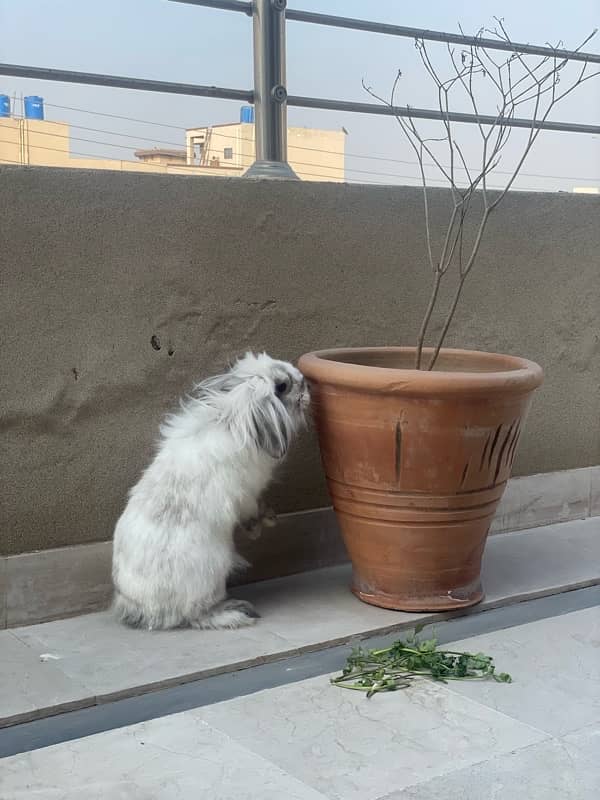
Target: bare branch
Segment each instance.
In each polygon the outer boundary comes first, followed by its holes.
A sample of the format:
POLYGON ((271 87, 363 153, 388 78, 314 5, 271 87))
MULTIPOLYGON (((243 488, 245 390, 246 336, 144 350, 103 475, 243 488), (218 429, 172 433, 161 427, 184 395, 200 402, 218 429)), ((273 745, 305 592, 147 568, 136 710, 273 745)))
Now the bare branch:
POLYGON ((426 334, 437 300, 442 278, 442 273, 438 271, 435 276, 429 301, 425 314, 423 318, 417 341, 417 349, 415 363, 415 369, 421 369, 422 363, 422 353, 426 334))
MULTIPOLYGON (((584 62, 578 74, 562 91, 558 91, 561 76, 569 62, 557 52, 563 43, 554 46, 555 54, 542 57, 525 56, 513 45, 502 19, 495 18, 496 26, 491 30, 480 29, 473 44, 458 52, 449 44, 445 46, 451 75, 444 77, 430 56, 428 44, 418 38, 415 43, 422 66, 436 88, 442 133, 439 137, 424 137, 410 114, 410 106, 406 105, 406 115, 395 114, 397 122, 416 155, 422 183, 428 259, 433 276, 430 296, 417 339, 415 366, 423 369, 423 351, 428 330, 439 300, 441 286, 446 273, 456 270, 456 288, 427 368, 433 369, 455 314, 466 279, 476 263, 491 215, 511 189, 541 131, 540 127, 558 103, 586 81, 599 76, 600 72, 588 73, 589 62, 584 62), (467 165, 464 145, 459 142, 450 119, 452 103, 456 95, 466 98, 476 116, 480 116, 480 87, 484 86, 481 97, 494 99, 495 112, 490 123, 477 122, 481 145, 479 166, 474 168, 467 165), (449 185, 454 200, 438 255, 434 252, 425 167, 435 167, 449 185), (499 194, 492 199, 488 195, 488 178, 501 161, 513 130, 511 123, 522 106, 532 107, 525 143, 499 194), (503 62, 491 55, 481 41, 484 33, 509 45, 512 50, 503 62), (442 142, 447 149, 450 165, 445 166, 435 151, 442 142), (467 223, 474 224, 475 234, 473 241, 467 246, 465 231, 467 223), (466 187, 456 177, 457 169, 465 172, 466 187), (482 203, 472 203, 477 194, 482 203)), ((393 83, 390 99, 386 100, 363 83, 365 90, 379 101, 397 110, 396 95, 400 77, 399 72, 393 83)), ((594 30, 576 49, 581 50, 594 35, 594 30)))

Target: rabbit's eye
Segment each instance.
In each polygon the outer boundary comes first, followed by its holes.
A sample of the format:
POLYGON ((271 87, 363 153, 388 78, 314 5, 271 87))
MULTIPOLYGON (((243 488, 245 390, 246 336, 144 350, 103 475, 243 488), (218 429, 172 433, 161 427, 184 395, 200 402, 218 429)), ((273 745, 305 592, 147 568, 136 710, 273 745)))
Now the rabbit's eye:
POLYGON ((285 381, 275 382, 275 389, 278 396, 282 396, 286 394, 289 388, 289 383, 285 381))

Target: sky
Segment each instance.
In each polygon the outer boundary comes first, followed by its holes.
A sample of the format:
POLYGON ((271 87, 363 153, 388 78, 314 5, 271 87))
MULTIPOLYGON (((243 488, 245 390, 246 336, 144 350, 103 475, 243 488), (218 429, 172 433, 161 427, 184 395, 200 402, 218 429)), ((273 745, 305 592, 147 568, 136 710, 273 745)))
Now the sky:
MULTIPOLYGON (((252 88, 251 20, 244 15, 159 0, 0 0, 0 62, 248 89, 252 88)), ((184 147, 184 129, 239 120, 239 102, 0 77, 0 93, 44 96, 47 118, 71 123, 71 154, 134 160, 133 150, 155 146, 184 147)), ((403 74, 398 103, 433 108, 437 97, 419 62, 413 40, 292 22, 287 23, 287 87, 290 94, 369 101, 361 81, 387 97, 398 68, 403 74)), ((472 0, 468 2, 402 2, 398 0, 292 0, 289 7, 443 31, 476 33, 480 27, 493 25, 493 16, 501 16, 513 40, 552 45, 562 40, 566 48, 575 48, 600 22, 600 0, 472 0)), ((395 120, 389 117, 291 108, 288 114, 289 125, 346 130, 346 175, 353 182, 416 184, 418 173, 415 157, 395 120)), ((514 188, 570 191, 575 186, 600 186, 600 136, 546 131, 541 134, 514 188)), ((550 119, 600 125, 600 77, 578 88, 555 109, 550 119)), ((458 125, 469 164, 476 164, 480 153, 475 126, 458 125)), ((499 169, 509 171, 526 134, 518 132, 499 169)), ((432 57, 442 70, 448 70, 444 45, 431 44, 432 57)), ((600 52, 600 33, 585 48, 591 52, 600 52)), ((490 183, 501 186, 506 176, 501 172, 490 183)), ((433 135, 433 123, 424 123, 424 133, 433 135)), ((429 171, 433 183, 440 177, 429 171)))

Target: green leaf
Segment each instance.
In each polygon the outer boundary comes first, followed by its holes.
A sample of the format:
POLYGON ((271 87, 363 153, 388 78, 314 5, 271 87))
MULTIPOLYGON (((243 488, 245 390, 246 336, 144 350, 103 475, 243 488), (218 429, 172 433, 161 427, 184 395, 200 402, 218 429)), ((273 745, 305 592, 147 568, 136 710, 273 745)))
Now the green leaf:
POLYGON ((510 683, 513 679, 506 673, 496 673, 492 658, 486 654, 438 650, 436 637, 421 642, 416 635, 422 631, 424 626, 418 625, 414 634, 408 634, 405 641, 399 639, 387 648, 370 650, 359 647, 353 649, 340 675, 331 679, 331 683, 342 688, 363 691, 370 698, 376 693, 407 688, 420 678, 426 678, 445 683, 449 680, 489 679, 502 683, 510 683))

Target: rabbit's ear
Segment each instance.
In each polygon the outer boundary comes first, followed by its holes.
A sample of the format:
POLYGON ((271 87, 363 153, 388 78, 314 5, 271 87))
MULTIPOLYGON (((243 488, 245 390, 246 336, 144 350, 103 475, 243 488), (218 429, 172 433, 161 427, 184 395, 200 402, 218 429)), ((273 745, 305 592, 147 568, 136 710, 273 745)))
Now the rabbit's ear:
POLYGON ((210 377, 199 383, 194 388, 194 397, 201 402, 211 404, 216 400, 224 395, 228 394, 240 384, 240 379, 230 372, 219 375, 210 377))
POLYGON ((251 443, 268 453, 274 459, 282 459, 287 452, 293 435, 293 426, 292 421, 285 407, 275 395, 268 381, 255 378, 243 382, 233 389, 228 398, 228 421, 230 429, 241 446, 251 443))
POLYGON ((276 397, 270 396, 257 405, 253 412, 253 420, 255 428, 255 435, 258 446, 265 451, 273 458, 277 460, 282 459, 287 453, 292 437, 292 427, 289 415, 284 405, 276 397))

